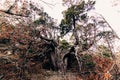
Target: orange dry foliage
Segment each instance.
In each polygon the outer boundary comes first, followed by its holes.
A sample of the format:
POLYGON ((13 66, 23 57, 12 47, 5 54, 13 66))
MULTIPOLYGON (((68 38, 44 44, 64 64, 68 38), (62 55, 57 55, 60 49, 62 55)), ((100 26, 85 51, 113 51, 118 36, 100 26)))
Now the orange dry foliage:
POLYGON ((110 79, 112 75, 108 72, 106 73, 104 73, 104 78, 105 80, 109 80, 110 79))
POLYGON ((13 27, 10 25, 6 23, 2 23, 0 26, 0 39, 3 38, 9 38, 10 34, 13 33, 13 27))
POLYGON ((113 61, 107 58, 100 57, 98 56, 94 56, 93 58, 95 62, 97 65, 96 69, 98 73, 99 72, 102 73, 102 72, 107 73, 105 72, 109 71, 109 68, 110 70, 113 64, 113 61))
POLYGON ((94 55, 92 55, 92 58, 95 63, 95 67, 91 70, 87 69, 88 68, 84 69, 84 70, 82 74, 83 75, 81 75, 84 80, 111 80, 109 79, 113 76, 109 73, 109 71, 113 65, 113 61, 110 59, 98 56, 94 55))

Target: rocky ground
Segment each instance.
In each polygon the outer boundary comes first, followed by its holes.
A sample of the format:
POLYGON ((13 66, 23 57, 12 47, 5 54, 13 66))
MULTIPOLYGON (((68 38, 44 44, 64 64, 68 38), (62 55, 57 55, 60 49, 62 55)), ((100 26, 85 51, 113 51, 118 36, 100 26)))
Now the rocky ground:
MULTIPOLYGON (((11 63, 11 61, 14 61, 18 59, 18 56, 13 54, 4 53, 3 55, 1 52, 0 57, 1 60, 0 63, 1 61, 0 66, 0 80, 96 80, 100 79, 98 80, 106 79, 105 77, 106 73, 103 72, 107 72, 110 68, 111 64, 110 63, 112 62, 107 59, 104 60, 104 58, 94 57, 95 62, 98 63, 100 63, 96 66, 95 70, 97 70, 94 72, 89 71, 91 72, 82 73, 81 75, 75 72, 68 71, 66 74, 64 74, 58 71, 57 72, 50 70, 39 69, 38 67, 41 67, 38 64, 34 66, 29 68, 30 71, 25 71, 28 69, 26 68, 23 74, 21 70, 18 70, 17 70, 16 66, 16 64, 15 63, 11 63), (5 65, 2 65, 2 63, 3 61, 4 62, 3 64, 5 65), (16 69, 17 71, 16 71, 15 72, 15 67, 16 69), (102 75, 101 76, 101 77, 98 76, 102 75), (97 74, 96 71, 98 72, 97 74)), ((108 75, 109 79, 111 75, 107 74, 108 75)), ((109 80, 111 80, 110 78, 109 80)))
MULTIPOLYGON (((18 64, 20 60, 19 61, 19 56, 17 54, 13 54, 9 51, 4 51, 0 53, 0 80, 103 80, 103 79, 107 80, 109 78, 109 80, 111 80, 113 79, 110 79, 112 75, 113 76, 115 74, 114 69, 113 73, 114 73, 113 75, 109 74, 108 73, 108 72, 111 68, 114 62, 110 59, 108 58, 102 57, 95 55, 92 54, 92 59, 90 60, 94 60, 94 62, 96 65, 93 70, 94 70, 93 72, 92 70, 83 68, 83 70, 81 71, 85 72, 81 74, 81 75, 76 72, 67 71, 67 73, 65 74, 61 73, 63 72, 58 71, 54 72, 56 71, 42 69, 40 64, 36 64, 31 62, 26 64, 28 65, 22 68, 18 67, 18 64), (107 74, 107 78, 106 76, 107 74)), ((120 68, 120 54, 117 54, 116 57, 116 62, 119 70, 120 68)), ((83 58, 85 59, 90 58, 90 56, 86 56, 86 57, 83 58)), ((117 75, 119 75, 119 71, 118 69, 117 75)), ((6 47, 1 47, 1 49, 5 48, 6 47)), ((86 61, 90 61, 89 59, 86 61)), ((91 65, 90 63, 89 66, 91 65)), ((85 65, 84 63, 83 65, 85 65)))

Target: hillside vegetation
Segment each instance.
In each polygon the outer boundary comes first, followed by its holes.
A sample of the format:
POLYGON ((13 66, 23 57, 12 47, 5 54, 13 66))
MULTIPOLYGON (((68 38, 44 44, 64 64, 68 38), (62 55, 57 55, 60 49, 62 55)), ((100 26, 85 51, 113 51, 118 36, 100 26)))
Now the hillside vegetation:
MULTIPOLYGON (((89 11, 93 10, 95 2, 90 0, 86 2, 84 0, 78 1, 67 0, 63 0, 63 5, 68 6, 67 10, 63 11, 64 18, 61 21, 60 25, 57 27, 55 20, 48 15, 40 5, 31 1, 19 0, 14 0, 12 5, 8 0, 4 0, 8 8, 0 10, 0 80, 119 80, 120 73, 119 68, 119 61, 118 56, 114 55, 113 50, 114 39, 119 39, 114 31, 102 15, 98 14, 89 16, 89 11), (67 34, 71 34, 70 36, 66 36, 67 34), (21 4, 21 6, 18 5, 21 4)), ((42 3, 49 5, 45 2, 40 0, 42 3)))

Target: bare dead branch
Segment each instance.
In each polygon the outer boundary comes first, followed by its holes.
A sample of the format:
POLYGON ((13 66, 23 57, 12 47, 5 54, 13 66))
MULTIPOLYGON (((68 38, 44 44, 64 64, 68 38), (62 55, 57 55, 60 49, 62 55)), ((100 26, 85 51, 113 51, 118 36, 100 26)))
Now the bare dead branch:
POLYGON ((4 10, 0 10, 0 11, 13 16, 13 15, 23 17, 29 17, 27 14, 26 16, 21 14, 17 14, 4 10))
POLYGON ((6 10, 6 13, 11 13, 11 11, 15 6, 18 1, 19 0, 15 0, 15 3, 14 1, 13 5, 10 6, 8 10, 6 10))

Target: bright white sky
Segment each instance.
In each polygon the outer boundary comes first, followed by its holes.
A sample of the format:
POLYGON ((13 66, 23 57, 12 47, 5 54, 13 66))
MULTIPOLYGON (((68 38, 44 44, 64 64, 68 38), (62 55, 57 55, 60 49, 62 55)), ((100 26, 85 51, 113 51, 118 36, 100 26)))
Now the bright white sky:
POLYGON ((64 7, 62 4, 62 0, 48 0, 46 2, 52 4, 52 5, 49 5, 49 4, 45 4, 43 2, 42 3, 40 2, 41 5, 43 5, 44 9, 45 12, 47 12, 51 17, 53 17, 54 19, 57 19, 57 23, 60 23, 61 19, 63 18, 62 11, 66 10, 67 8, 64 7), (53 5, 53 6, 52 6, 53 5))
MULTIPOLYGON (((120 30, 119 32, 120 26, 120 0, 96 0, 96 6, 95 4, 96 12, 97 12, 103 15, 104 17, 107 21, 112 27, 118 35, 120 38, 120 30)), ((63 17, 61 12, 67 8, 63 7, 61 3, 62 3, 62 0, 47 0, 46 2, 53 4, 53 5, 56 4, 55 6, 51 6, 51 9, 49 6, 45 4, 44 5, 44 9, 47 13, 48 12, 49 15, 58 20, 58 23, 60 23, 60 21, 63 17)))

